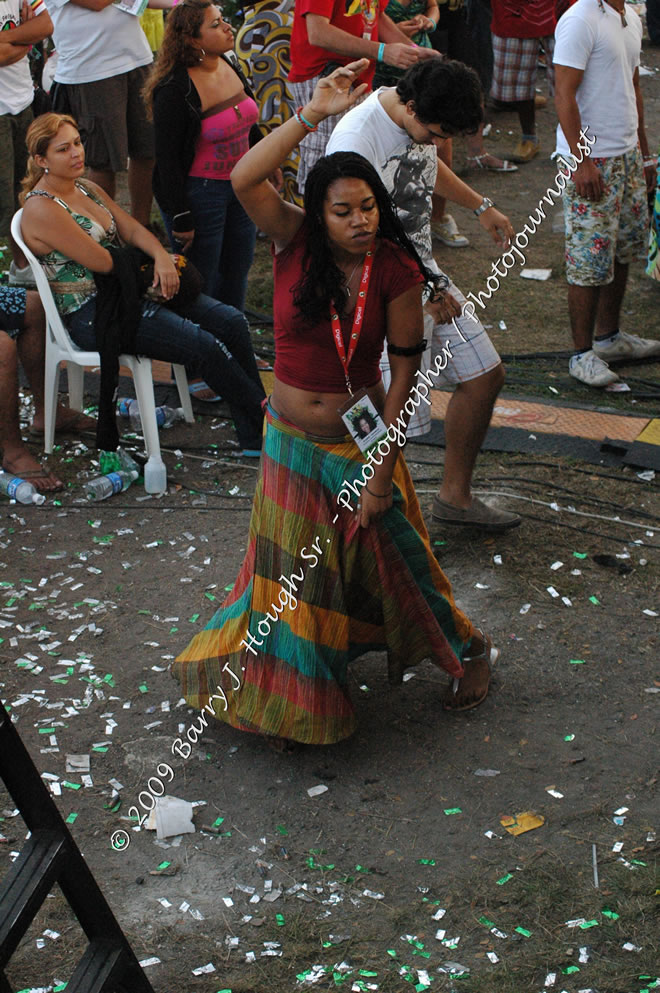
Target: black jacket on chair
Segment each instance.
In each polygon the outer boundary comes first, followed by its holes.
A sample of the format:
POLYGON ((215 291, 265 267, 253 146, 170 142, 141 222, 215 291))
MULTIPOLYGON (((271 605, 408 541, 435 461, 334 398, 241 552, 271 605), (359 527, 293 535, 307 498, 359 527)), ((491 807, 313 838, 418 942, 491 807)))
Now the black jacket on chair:
POLYGON ((135 340, 142 313, 143 298, 149 279, 143 268, 145 260, 150 261, 144 253, 131 246, 113 246, 108 248, 113 260, 113 270, 107 274, 96 273, 94 277, 97 289, 95 320, 96 345, 101 357, 101 373, 96 445, 99 450, 112 451, 117 449, 119 438, 114 405, 119 373, 119 355, 123 353, 135 354, 135 340))

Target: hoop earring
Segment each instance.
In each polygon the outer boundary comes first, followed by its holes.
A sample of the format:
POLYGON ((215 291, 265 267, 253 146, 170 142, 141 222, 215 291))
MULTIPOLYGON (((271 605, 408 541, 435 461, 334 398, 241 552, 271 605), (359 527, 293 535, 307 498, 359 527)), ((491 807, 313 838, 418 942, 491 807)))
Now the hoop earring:
POLYGON ((201 53, 198 60, 200 62, 202 62, 206 54, 205 50, 202 48, 200 49, 201 53))

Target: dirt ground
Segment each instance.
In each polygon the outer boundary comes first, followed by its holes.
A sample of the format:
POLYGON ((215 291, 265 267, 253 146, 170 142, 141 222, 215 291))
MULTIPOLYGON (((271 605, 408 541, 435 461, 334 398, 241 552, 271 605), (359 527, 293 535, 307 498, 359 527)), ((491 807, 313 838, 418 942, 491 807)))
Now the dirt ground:
MULTIPOLYGON (((388 687, 383 656, 367 655, 351 668, 359 731, 340 745, 277 756, 258 738, 215 724, 186 759, 172 754, 172 744, 194 720, 168 670, 172 659, 211 616, 234 581, 244 553, 256 467, 234 458, 226 411, 198 407, 198 422, 163 433, 170 488, 163 498, 146 497, 139 485, 101 505, 86 505, 80 486, 96 469, 90 439, 63 442, 51 458, 68 490, 38 509, 0 503, 0 691, 40 772, 62 792, 56 802, 141 961, 156 993, 291 993, 299 988, 399 991, 427 989, 471 993, 636 993, 658 987, 658 647, 660 512, 657 480, 642 480, 635 469, 582 464, 576 458, 484 453, 474 483, 523 514, 521 529, 501 538, 432 530, 434 549, 463 607, 501 649, 489 698, 467 714, 448 715, 439 706, 445 679, 430 663, 410 671, 402 687, 388 687), (195 832, 161 842, 131 819, 131 809, 162 789, 195 803, 195 832), (544 823, 516 837, 506 832, 502 817, 537 814, 544 823), (90 785, 64 764, 69 754, 90 754, 90 785), (119 851, 110 844, 117 831, 129 840, 119 851)), ((539 228, 527 265, 554 269, 549 283, 528 283, 512 272, 487 308, 486 319, 511 371, 505 395, 657 415, 660 363, 625 369, 634 391, 626 395, 596 393, 568 378, 565 357, 539 357, 569 349, 558 212, 539 228)), ((83 946, 81 929, 56 890, 44 906, 6 972, 14 990, 62 989, 83 946)), ((517 231, 553 179, 554 168, 545 155, 513 175, 471 174, 469 181, 511 215, 517 231)), ((478 292, 498 254, 467 212, 454 210, 472 245, 438 256, 461 288, 478 292)), ((635 271, 626 303, 626 329, 658 336, 658 290, 635 271)), ((442 471, 442 450, 411 444, 406 452, 427 520, 442 471)), ((25 837, 25 826, 0 787, 0 875, 4 875, 25 837)), ((647 125, 653 148, 660 138, 658 50, 644 52, 647 125)), ((261 243, 251 287, 251 305, 270 310, 267 248, 261 243)), ((488 147, 504 153, 514 145, 515 120, 498 113, 488 147)), ((552 150, 553 111, 538 114, 544 152, 552 150)), ((255 331, 255 349, 268 357, 272 339, 255 331)))

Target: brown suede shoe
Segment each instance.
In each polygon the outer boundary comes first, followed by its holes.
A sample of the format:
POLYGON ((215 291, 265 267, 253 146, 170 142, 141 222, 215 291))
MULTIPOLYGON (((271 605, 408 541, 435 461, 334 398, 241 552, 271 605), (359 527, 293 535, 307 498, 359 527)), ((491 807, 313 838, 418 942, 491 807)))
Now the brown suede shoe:
POLYGON ((514 162, 525 163, 531 161, 539 152, 539 143, 529 140, 521 140, 514 150, 511 156, 514 162))
POLYGON ((521 519, 518 515, 512 512, 497 509, 485 503, 476 497, 472 498, 471 506, 466 509, 456 507, 442 500, 436 495, 432 508, 432 516, 434 520, 440 523, 454 526, 475 528, 485 530, 503 532, 521 525, 521 519))

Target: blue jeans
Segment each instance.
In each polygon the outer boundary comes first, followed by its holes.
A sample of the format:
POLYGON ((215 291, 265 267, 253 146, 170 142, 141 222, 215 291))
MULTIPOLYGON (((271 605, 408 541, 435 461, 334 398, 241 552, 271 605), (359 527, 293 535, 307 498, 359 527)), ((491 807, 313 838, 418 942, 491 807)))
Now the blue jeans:
MULTIPOLYGON (((265 396, 257 368, 246 319, 239 311, 201 293, 188 307, 184 317, 165 307, 148 300, 144 302, 142 315, 135 341, 135 354, 162 361, 184 365, 196 374, 203 377, 211 388, 228 401, 239 442, 244 449, 261 449, 263 415, 261 404, 265 396)), ((96 350, 95 321, 95 297, 76 311, 66 316, 65 321, 72 339, 80 349, 96 350)))
MULTIPOLYGON (((186 195, 193 218, 195 233, 193 242, 186 255, 203 276, 203 292, 242 311, 244 307, 248 275, 254 255, 256 228, 236 197, 229 180, 205 179, 190 176, 186 183, 186 195)), ((168 215, 162 214, 174 250, 178 248, 172 237, 172 219, 168 215)))

